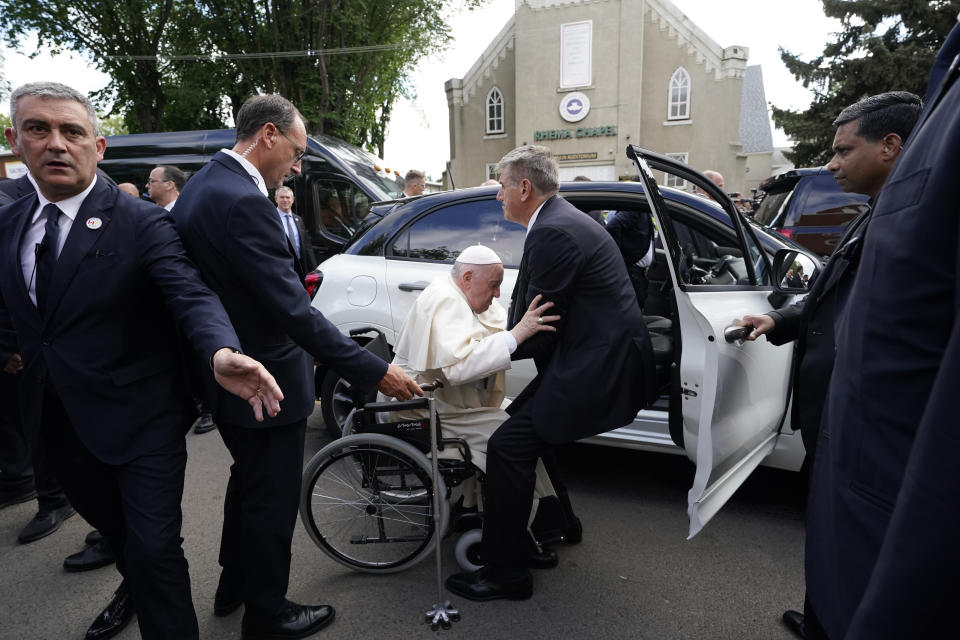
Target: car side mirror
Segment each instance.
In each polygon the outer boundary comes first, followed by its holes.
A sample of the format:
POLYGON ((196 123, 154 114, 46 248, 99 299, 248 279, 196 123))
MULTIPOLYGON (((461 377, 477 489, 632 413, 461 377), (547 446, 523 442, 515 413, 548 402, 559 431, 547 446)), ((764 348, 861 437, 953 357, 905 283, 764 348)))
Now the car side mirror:
POLYGON ((799 251, 790 249, 781 249, 775 254, 773 267, 774 285, 777 290, 786 293, 806 293, 813 282, 819 270, 819 263, 808 255, 799 251))

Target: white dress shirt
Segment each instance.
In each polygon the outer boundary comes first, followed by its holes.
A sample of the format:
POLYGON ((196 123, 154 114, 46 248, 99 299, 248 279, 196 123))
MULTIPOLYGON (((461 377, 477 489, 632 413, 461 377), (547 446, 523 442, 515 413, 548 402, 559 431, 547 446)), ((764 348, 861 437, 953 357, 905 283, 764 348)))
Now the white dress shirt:
POLYGON ((529 234, 529 233, 537 219, 540 212, 546 202, 545 201, 539 205, 531 217, 528 223, 525 235, 525 239, 529 234))
POLYGON ((263 178, 256 167, 245 158, 233 151, 233 150, 225 148, 221 150, 241 164, 241 165, 253 179, 258 188, 265 197, 269 195, 263 178))
MULTIPOLYGON (((39 200, 39 204, 33 213, 27 226, 20 249, 21 267, 25 283, 31 300, 36 304, 35 274, 36 266, 36 249, 45 236, 45 230, 46 218, 42 214, 44 207, 52 202, 41 194, 32 176, 28 173, 28 178, 33 185, 39 200)), ((74 196, 54 203, 62 212, 58 219, 59 237, 55 255, 59 257, 82 203, 93 188, 97 181, 97 175, 85 190, 74 196)))

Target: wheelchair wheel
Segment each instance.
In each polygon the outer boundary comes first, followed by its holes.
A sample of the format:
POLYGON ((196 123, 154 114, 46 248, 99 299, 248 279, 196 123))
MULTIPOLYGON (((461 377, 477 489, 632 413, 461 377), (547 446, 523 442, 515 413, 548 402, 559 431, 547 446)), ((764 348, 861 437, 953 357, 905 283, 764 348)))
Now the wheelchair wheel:
POLYGON ((455 555, 458 565, 463 571, 470 572, 475 571, 483 567, 485 563, 483 558, 481 545, 482 533, 482 529, 471 529, 463 534, 457 542, 455 549, 455 555))
MULTIPOLYGON (((301 491, 301 520, 314 542, 333 559, 355 570, 373 573, 388 573, 400 571, 415 564, 432 552, 440 536, 436 535, 433 518, 433 493, 432 472, 429 460, 414 447, 398 439, 378 434, 355 434, 333 441, 314 456, 304 470, 301 491)), ((445 486, 441 476, 438 488, 441 498, 441 531, 446 531, 449 514, 445 486)))

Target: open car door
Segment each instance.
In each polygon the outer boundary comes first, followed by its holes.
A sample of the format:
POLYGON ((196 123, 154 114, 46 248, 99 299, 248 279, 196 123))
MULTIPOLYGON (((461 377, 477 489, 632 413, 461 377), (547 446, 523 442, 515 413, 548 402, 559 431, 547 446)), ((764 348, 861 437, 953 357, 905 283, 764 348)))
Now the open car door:
POLYGON ((748 225, 743 223, 730 198, 705 176, 670 158, 630 145, 626 154, 635 161, 645 193, 661 233, 675 294, 682 346, 679 367, 670 399, 681 404, 684 449, 696 466, 695 480, 688 494, 689 536, 695 536, 774 447, 786 413, 793 350, 789 347, 777 347, 764 340, 742 342, 743 330, 733 324, 740 316, 769 312, 773 290, 770 263, 748 225), (675 175, 700 187, 729 214, 740 246, 719 246, 707 236, 672 220, 651 168, 675 175))

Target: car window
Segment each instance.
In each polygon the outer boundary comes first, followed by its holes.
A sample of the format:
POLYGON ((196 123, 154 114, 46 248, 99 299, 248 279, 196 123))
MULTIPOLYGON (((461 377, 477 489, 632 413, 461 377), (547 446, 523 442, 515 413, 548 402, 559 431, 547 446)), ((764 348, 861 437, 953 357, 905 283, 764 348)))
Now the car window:
POLYGON ((452 263, 466 247, 479 243, 487 246, 496 252, 507 267, 517 267, 521 259, 526 228, 518 224, 506 221, 500 204, 493 199, 469 202, 464 202, 432 211, 416 220, 397 235, 391 243, 389 255, 393 257, 452 263))
POLYGON ((802 215, 826 210, 866 201, 868 197, 864 195, 844 192, 836 181, 830 172, 813 177, 805 187, 805 199, 792 209, 790 219, 785 222, 785 226, 793 226, 802 215))
POLYGON ((778 193, 769 193, 763 199, 753 217, 759 223, 769 226, 776 226, 778 216, 784 204, 793 191, 789 190, 778 193))
POLYGON ((708 224, 698 224, 695 217, 679 214, 679 208, 671 207, 671 216, 670 223, 679 245, 679 278, 683 284, 725 286, 741 284, 750 284, 749 275, 742 251, 731 229, 720 229, 708 224))
POLYGON ((314 200, 314 210, 319 212, 312 223, 311 233, 322 233, 335 236, 344 240, 351 238, 359 227, 362 220, 369 212, 370 200, 357 186, 345 180, 319 177, 311 181, 312 196, 314 200))

